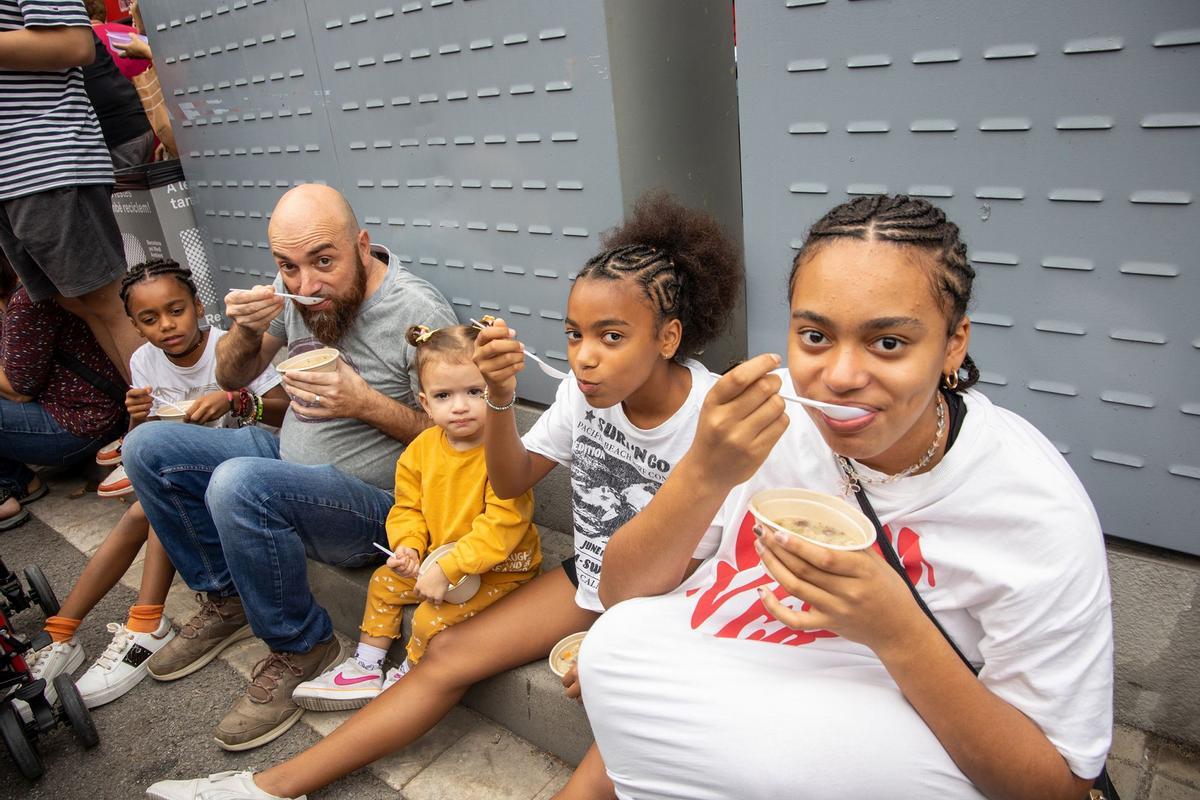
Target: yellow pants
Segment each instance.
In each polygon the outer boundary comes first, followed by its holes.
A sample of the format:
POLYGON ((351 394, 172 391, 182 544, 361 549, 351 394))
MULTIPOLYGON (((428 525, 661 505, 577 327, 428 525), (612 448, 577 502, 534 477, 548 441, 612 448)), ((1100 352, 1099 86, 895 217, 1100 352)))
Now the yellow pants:
POLYGON ((513 590, 535 577, 536 571, 524 573, 504 573, 490 572, 482 574, 480 590, 469 600, 460 604, 445 602, 437 605, 419 598, 413 591, 417 579, 402 577, 386 566, 380 566, 370 579, 361 632, 369 636, 396 639, 400 638, 403 606, 418 604, 413 620, 412 634, 406 646, 409 663, 415 665, 420 659, 430 639, 445 628, 469 618, 491 605, 513 590))

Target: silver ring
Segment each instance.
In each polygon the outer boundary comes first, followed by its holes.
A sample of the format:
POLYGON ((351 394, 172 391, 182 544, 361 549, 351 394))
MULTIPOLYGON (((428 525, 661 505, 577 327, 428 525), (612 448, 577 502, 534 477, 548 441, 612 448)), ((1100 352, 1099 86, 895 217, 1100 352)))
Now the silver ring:
POLYGON ((314 405, 319 406, 321 405, 321 397, 318 393, 315 397, 314 401, 314 405))

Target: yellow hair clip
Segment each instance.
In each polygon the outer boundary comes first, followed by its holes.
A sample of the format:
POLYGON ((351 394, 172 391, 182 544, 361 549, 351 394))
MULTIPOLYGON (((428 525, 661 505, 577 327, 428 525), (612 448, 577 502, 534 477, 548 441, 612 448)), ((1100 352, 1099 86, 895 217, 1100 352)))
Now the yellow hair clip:
POLYGON ((415 344, 424 344, 431 338, 436 331, 425 325, 418 325, 417 327, 419 332, 415 339, 415 344))

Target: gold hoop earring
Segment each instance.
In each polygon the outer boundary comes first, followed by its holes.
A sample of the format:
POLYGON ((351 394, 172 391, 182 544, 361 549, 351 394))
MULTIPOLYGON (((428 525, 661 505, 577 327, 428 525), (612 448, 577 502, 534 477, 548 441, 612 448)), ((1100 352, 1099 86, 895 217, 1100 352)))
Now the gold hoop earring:
POLYGON ((945 388, 951 391, 956 391, 960 381, 958 371, 956 370, 943 376, 943 384, 945 388))

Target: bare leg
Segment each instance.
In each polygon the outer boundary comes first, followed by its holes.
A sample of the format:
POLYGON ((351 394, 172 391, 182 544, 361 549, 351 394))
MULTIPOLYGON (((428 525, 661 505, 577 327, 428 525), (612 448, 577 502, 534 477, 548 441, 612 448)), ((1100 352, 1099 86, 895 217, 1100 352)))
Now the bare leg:
POLYGON ((64 308, 78 316, 86 322, 99 343, 125 380, 130 380, 129 363, 133 352, 142 344, 142 340, 126 314, 119 295, 120 281, 114 281, 106 286, 75 298, 58 297, 58 302, 64 308))
POLYGON ((58 615, 73 619, 83 619, 123 576, 147 540, 149 525, 139 503, 134 503, 119 520, 95 554, 89 560, 78 580, 61 607, 58 615))
POLYGON ((413 670, 319 743, 293 759, 255 776, 255 783, 272 794, 288 797, 309 793, 418 739, 448 713, 473 683, 548 655, 554 644, 566 634, 588 629, 599 615, 579 608, 574 601, 574 588, 561 568, 545 573, 470 620, 448 628, 432 640, 426 654, 413 670))
POLYGON ((596 745, 593 743, 566 786, 554 795, 554 800, 615 800, 615 792, 612 782, 608 777, 603 760, 596 745))
MULTIPOLYGON (((175 574, 175 569, 153 530, 149 527, 142 578, 136 604, 141 605, 163 605, 175 574)), ((132 508, 140 509, 140 504, 136 503, 132 508)))

